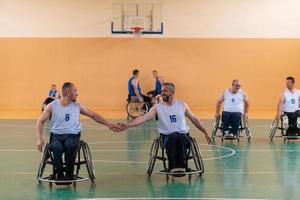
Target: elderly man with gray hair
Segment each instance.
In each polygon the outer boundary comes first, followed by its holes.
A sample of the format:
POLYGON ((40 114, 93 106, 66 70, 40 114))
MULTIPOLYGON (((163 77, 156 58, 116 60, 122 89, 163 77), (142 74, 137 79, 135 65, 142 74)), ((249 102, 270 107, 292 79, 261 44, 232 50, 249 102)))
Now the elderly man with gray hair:
POLYGON ((222 102, 224 102, 224 108, 222 114, 222 132, 224 137, 236 137, 238 132, 240 123, 241 121, 241 117, 243 114, 247 117, 248 112, 249 108, 249 100, 247 94, 241 89, 241 84, 239 80, 236 79, 232 81, 232 85, 230 89, 225 89, 224 91, 218 99, 216 105, 216 112, 215 116, 220 118, 220 111, 222 102), (228 128, 231 127, 231 129, 228 128))
POLYGON ((175 85, 172 83, 164 83, 162 88, 162 92, 161 96, 163 100, 163 102, 153 106, 148 113, 135 119, 135 120, 127 124, 119 124, 119 131, 123 131, 129 128, 137 126, 153 118, 158 117, 158 131, 163 137, 163 144, 166 148, 169 164, 169 171, 173 173, 178 172, 184 172, 186 168, 187 149, 190 142, 189 135, 189 127, 186 122, 185 117, 189 118, 194 125, 202 132, 203 132, 208 143, 211 143, 211 140, 209 136, 202 123, 197 116, 193 114, 187 104, 182 101, 175 99, 175 85))

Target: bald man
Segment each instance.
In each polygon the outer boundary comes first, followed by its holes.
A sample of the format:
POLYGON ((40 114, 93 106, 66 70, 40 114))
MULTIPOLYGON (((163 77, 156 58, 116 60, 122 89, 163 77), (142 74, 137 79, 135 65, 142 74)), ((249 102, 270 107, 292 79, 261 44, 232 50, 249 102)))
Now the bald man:
POLYGON ((67 82, 62 85, 62 98, 54 100, 52 103, 48 104, 38 120, 36 125, 37 129, 37 147, 40 152, 45 144, 43 137, 43 126, 51 114, 51 131, 52 137, 50 145, 54 155, 54 166, 56 170, 57 174, 54 174, 54 178, 59 181, 66 180, 73 180, 74 165, 76 157, 76 153, 79 145, 79 138, 81 131, 80 114, 86 115, 95 121, 113 130, 118 126, 111 123, 105 119, 100 115, 92 111, 83 105, 76 102, 77 97, 78 95, 76 86, 73 83, 67 82), (64 174, 63 167, 63 163, 62 156, 65 152, 66 174, 64 174))

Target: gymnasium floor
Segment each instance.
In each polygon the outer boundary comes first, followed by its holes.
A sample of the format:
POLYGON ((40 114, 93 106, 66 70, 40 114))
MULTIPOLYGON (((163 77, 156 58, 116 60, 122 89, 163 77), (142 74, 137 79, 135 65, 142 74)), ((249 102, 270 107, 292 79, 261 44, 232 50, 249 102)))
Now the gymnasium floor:
MULTIPOLYGON (((96 166, 96 183, 92 188, 89 182, 78 183, 76 192, 73 187, 61 186, 54 186, 51 191, 47 184, 38 184, 35 179, 40 157, 40 153, 35 148, 35 120, 0 120, 0 156, 1 160, 0 169, 1 178, 0 185, 0 199, 63 199, 86 198, 112 198, 116 199, 129 198, 143 199, 141 198, 157 199, 166 197, 200 199, 220 199, 224 198, 241 199, 299 199, 300 193, 300 158, 299 142, 284 144, 281 139, 276 140, 273 144, 268 141, 268 131, 271 120, 250 120, 250 125, 254 138, 251 144, 241 140, 239 145, 235 142, 226 142, 223 146, 219 140, 214 147, 206 145, 202 136, 192 125, 190 134, 196 138, 202 151, 206 171, 202 178, 193 177, 189 184, 187 176, 167 183, 164 176, 154 174, 149 180, 145 174, 145 167, 151 143, 158 135, 155 129, 154 120, 146 124, 123 133, 112 133, 105 128, 89 120, 83 120, 83 139, 89 143, 96 166)), ((205 120, 205 125, 209 130, 212 126, 212 121, 205 120)), ((161 165, 158 161, 155 169, 160 169, 161 165)), ((81 172, 86 174, 85 167, 81 172)))

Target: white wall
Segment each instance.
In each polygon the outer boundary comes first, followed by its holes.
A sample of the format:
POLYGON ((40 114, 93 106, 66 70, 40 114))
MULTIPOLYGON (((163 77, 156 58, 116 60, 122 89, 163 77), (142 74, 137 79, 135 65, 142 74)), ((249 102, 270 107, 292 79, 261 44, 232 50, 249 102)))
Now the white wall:
MULTIPOLYGON (((224 37, 243 38, 248 37, 257 38, 300 38, 300 0, 163 0, 163 19, 165 26, 165 33, 162 37, 224 37)), ((112 0, 0 0, 0 37, 111 37, 110 29, 112 0)))

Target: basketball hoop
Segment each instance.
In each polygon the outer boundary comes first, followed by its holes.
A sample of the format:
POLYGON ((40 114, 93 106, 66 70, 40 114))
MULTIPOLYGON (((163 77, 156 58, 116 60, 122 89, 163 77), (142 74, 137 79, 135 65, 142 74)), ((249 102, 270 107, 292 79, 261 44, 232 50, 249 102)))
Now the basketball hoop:
POLYGON ((133 27, 129 28, 131 29, 134 36, 136 37, 140 37, 142 33, 142 30, 145 28, 139 27, 135 26, 137 27, 133 27))

